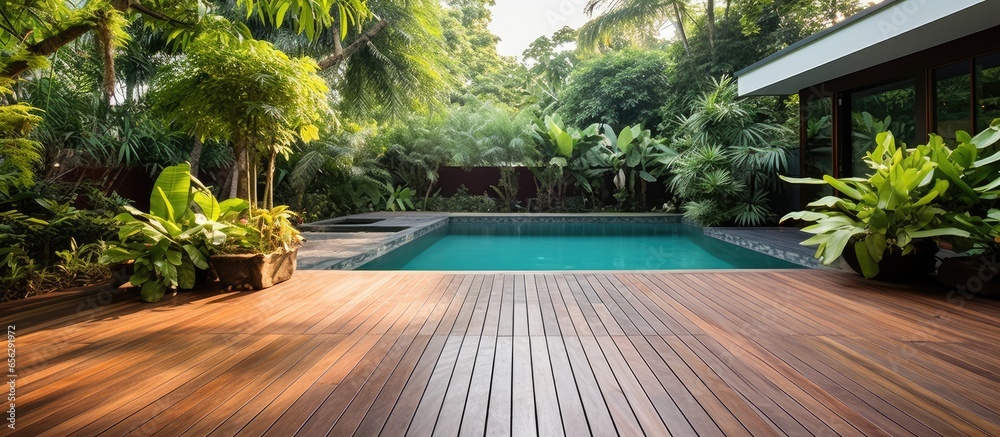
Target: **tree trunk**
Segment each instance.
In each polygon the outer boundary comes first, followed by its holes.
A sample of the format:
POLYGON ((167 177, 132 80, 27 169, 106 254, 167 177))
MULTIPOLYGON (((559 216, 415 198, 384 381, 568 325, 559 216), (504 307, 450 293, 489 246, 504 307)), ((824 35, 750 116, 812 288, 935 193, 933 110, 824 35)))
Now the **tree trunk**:
POLYGON ((200 160, 203 150, 203 143, 200 136, 196 134, 193 145, 192 150, 189 156, 189 160, 191 172, 192 176, 198 177, 199 174, 200 160))
POLYGON ((109 106, 114 104, 115 86, 116 78, 114 62, 114 47, 112 39, 111 31, 106 22, 100 21, 97 28, 98 39, 97 42, 98 47, 102 54, 103 60, 103 73, 102 90, 109 106))
POLYGON ((677 1, 674 1, 672 5, 674 10, 674 13, 678 31, 684 47, 686 54, 690 55, 690 48, 686 34, 683 21, 683 16, 677 1))
POLYGON ((729 17, 731 4, 731 0, 726 0, 725 10, 724 14, 724 18, 728 20, 729 17))
POLYGON ((276 164, 277 149, 271 148, 268 162, 268 166, 266 178, 264 206, 265 209, 272 209, 274 206, 273 202, 274 182, 274 175, 276 164))
POLYGON ((229 198, 241 198, 249 200, 248 194, 243 176, 246 171, 247 160, 246 157, 246 148, 241 141, 237 141, 234 147, 234 152, 235 162, 231 171, 233 183, 230 188, 229 198))
POLYGON ((318 64, 321 70, 324 70, 338 65, 343 61, 368 44, 371 39, 387 27, 389 23, 387 19, 382 19, 366 31, 349 45, 338 53, 336 52, 319 60, 318 64))
POLYGON ((710 47, 714 49, 715 20, 715 0, 706 0, 706 16, 707 28, 710 45, 710 47))

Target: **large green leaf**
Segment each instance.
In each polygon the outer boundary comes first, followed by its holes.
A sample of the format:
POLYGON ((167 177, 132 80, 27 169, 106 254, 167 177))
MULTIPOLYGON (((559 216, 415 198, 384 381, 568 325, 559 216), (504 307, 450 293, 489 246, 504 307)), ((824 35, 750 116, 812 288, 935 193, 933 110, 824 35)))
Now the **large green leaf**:
POLYGON ((139 294, 143 300, 147 302, 156 302, 162 299, 166 289, 165 285, 159 281, 149 280, 144 283, 139 294))
POLYGON ((859 241, 854 244, 854 250, 859 266, 861 267, 862 273, 865 278, 872 278, 879 273, 879 267, 877 262, 872 257, 867 246, 864 241, 859 241))
POLYGON ((195 283, 195 266, 189 261, 177 266, 177 279, 178 287, 182 289, 190 289, 194 287, 195 283))
POLYGON ((206 189, 200 189, 195 191, 193 199, 194 201, 202 211, 202 212, 210 221, 218 221, 223 211, 220 204, 212 193, 206 189))
POLYGON ((559 154, 567 158, 572 157, 574 146, 574 142, 573 138, 569 133, 565 132, 559 132, 556 136, 556 143, 559 154))
POLYGON ((155 216, 163 218, 173 222, 179 222, 188 210, 190 203, 190 188, 191 184, 190 167, 187 163, 183 163, 165 168, 155 182, 153 193, 150 198, 150 213, 155 216))
POLYGON ((990 127, 976 135, 972 140, 976 147, 982 149, 990 146, 994 144, 998 141, 1000 141, 1000 118, 993 120, 990 127))
POLYGON ((617 145, 618 149, 627 154, 632 146, 632 144, 636 136, 631 127, 624 127, 618 136, 617 141, 617 145))
POLYGON ((840 179, 836 179, 828 175, 824 175, 823 180, 829 184, 835 189, 856 200, 862 200, 862 194, 857 190, 849 186, 844 180, 840 179))

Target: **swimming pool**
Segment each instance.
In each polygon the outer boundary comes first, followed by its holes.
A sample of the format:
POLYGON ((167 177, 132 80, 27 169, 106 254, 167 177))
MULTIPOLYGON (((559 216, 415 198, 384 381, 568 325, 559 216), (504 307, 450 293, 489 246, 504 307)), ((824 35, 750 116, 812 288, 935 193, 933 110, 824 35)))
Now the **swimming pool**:
POLYGON ((505 271, 600 270, 774 269, 802 268, 794 264, 705 236, 699 228, 678 223, 558 223, 520 222, 491 223, 452 221, 446 225, 361 266, 357 270, 505 271))

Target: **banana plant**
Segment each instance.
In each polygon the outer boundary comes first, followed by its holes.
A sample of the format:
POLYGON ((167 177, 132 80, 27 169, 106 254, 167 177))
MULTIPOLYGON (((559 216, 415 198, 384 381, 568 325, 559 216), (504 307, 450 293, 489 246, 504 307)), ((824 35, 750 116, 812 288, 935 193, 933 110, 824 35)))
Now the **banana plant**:
POLYGON ((645 195, 648 183, 655 182, 666 171, 671 159, 677 155, 675 151, 653 138, 649 130, 643 130, 640 124, 630 127, 626 127, 617 135, 610 129, 605 129, 605 135, 612 146, 611 155, 612 168, 615 173, 614 182, 618 192, 616 196, 621 202, 639 195, 641 204, 645 208, 645 195), (637 183, 639 188, 637 193, 636 187, 637 183))
POLYGON ((834 178, 826 174, 822 179, 781 177, 785 181, 803 184, 828 184, 841 193, 843 197, 827 196, 806 205, 811 210, 788 213, 782 220, 796 219, 815 223, 801 230, 815 235, 800 244, 808 246, 818 246, 815 256, 828 266, 839 258, 845 250, 854 250, 865 278, 872 278, 879 273, 879 263, 887 251, 899 251, 903 256, 912 253, 918 240, 944 236, 968 237, 970 232, 958 228, 945 220, 946 211, 941 208, 942 199, 946 199, 950 185, 949 180, 935 176, 940 164, 928 157, 926 148, 919 147, 909 150, 896 146, 894 137, 889 131, 877 134, 875 149, 867 154, 864 160, 871 170, 868 178, 834 178))
POLYGON ((386 204, 386 209, 390 211, 405 211, 415 209, 412 200, 414 191, 409 188, 400 186, 393 187, 391 183, 386 183, 386 186, 388 197, 386 204))
POLYGON ((545 192, 549 198, 561 202, 564 192, 564 188, 568 183, 565 170, 569 167, 569 174, 578 186, 588 193, 593 193, 593 188, 589 180, 594 175, 589 171, 601 168, 594 165, 593 149, 607 140, 600 132, 602 125, 593 124, 584 129, 566 126, 558 115, 550 115, 541 120, 536 120, 532 135, 543 161, 542 168, 532 169, 541 192, 545 192))
POLYGON ((208 189, 190 175, 190 166, 186 163, 165 168, 156 181, 150 199, 150 212, 143 212, 131 206, 125 206, 126 211, 115 217, 121 224, 117 241, 111 241, 99 260, 104 263, 120 263, 130 261, 134 262, 134 272, 129 282, 140 289, 141 298, 148 302, 159 301, 168 290, 193 288, 197 269, 208 269, 209 246, 222 245, 231 233, 239 232, 238 228, 223 222, 248 207, 248 203, 242 199, 234 199, 218 202, 208 189))

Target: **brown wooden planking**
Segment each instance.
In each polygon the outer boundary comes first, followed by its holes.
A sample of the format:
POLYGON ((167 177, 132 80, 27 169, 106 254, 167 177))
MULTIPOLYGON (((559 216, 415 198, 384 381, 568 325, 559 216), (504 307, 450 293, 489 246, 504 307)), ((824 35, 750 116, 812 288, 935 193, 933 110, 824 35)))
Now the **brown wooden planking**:
POLYGON ((457 359, 462 349, 463 337, 457 336, 449 336, 435 366, 430 379, 425 387, 418 406, 406 433, 409 436, 428 436, 432 435, 443 402, 445 398, 457 359))
MULTIPOLYGON (((668 352, 669 346, 655 335, 641 338, 633 338, 631 342, 632 350, 626 349, 626 358, 631 363, 635 360, 641 360, 657 380, 659 384, 666 392, 695 433, 710 436, 742 433, 746 430, 739 422, 683 362, 671 350, 669 358, 663 357, 651 344, 655 342, 668 352), (633 352, 639 355, 634 357, 633 352)), ((684 425, 667 418, 668 428, 684 429, 684 425)), ((642 385, 647 388, 648 381, 642 385)), ((653 386, 650 390, 657 390, 653 386)))
POLYGON ((868 390, 919 421, 936 432, 943 435, 955 435, 968 434, 961 431, 952 423, 932 411, 931 404, 924 400, 887 383, 881 374, 857 362, 848 354, 844 354, 841 348, 832 347, 830 339, 820 338, 802 338, 809 349, 816 351, 832 358, 829 362, 839 371, 853 380, 858 381, 868 390))
MULTIPOLYGON (((82 398, 80 402, 65 405, 63 409, 55 408, 46 409, 47 416, 41 411, 25 417, 29 419, 40 419, 43 426, 49 426, 53 423, 59 423, 64 429, 56 431, 56 435, 65 435, 87 424, 87 418, 95 417, 81 414, 85 411, 93 414, 110 415, 123 405, 129 405, 133 398, 157 387, 163 380, 145 377, 142 373, 109 370, 108 373, 97 373, 81 379, 75 379, 74 389, 62 391, 55 394, 56 398, 65 396, 82 398), (123 386, 130 386, 129 392, 112 399, 106 399, 104 393, 114 392, 123 386)), ((184 372, 192 366, 200 362, 200 357, 212 356, 217 353, 224 347, 217 338, 205 337, 192 342, 188 350, 180 349, 180 353, 163 355, 164 360, 157 360, 153 363, 136 363, 132 366, 140 370, 142 364, 151 365, 155 368, 164 368, 161 377, 168 379, 184 372)), ((26 429, 30 429, 31 421, 25 421, 20 425, 26 429)), ((25 411, 32 411, 31 403, 25 403, 25 411)), ((28 399, 38 395, 33 392, 28 399)))
MULTIPOLYGON (((580 337, 578 343, 568 342, 567 347, 570 351, 579 346, 578 355, 583 354, 592 370, 597 386, 615 425, 619 434, 627 436, 642 435, 642 426, 620 385, 606 358, 601 350, 596 337, 580 337)), ((638 399, 637 402, 648 402, 648 399, 638 399)))
POLYGON ((797 339, 784 337, 779 341, 764 341, 767 349, 814 383, 886 432, 893 436, 931 434, 933 431, 877 396, 873 395, 857 382, 828 367, 823 363, 826 357, 818 356, 812 351, 804 351, 790 346, 797 339))
POLYGON ((405 434, 410 425, 428 383, 433 374, 435 365, 438 361, 446 342, 446 333, 451 331, 460 308, 470 293, 470 282, 466 280, 458 281, 452 279, 452 284, 455 288, 448 287, 454 291, 453 297, 441 315, 440 322, 435 326, 426 323, 419 333, 426 335, 439 334, 432 337, 399 395, 397 401, 388 413, 384 424, 380 432, 389 435, 399 436, 405 434))
POLYGON ((758 415, 756 411, 733 388, 729 386, 689 349, 683 341, 676 336, 651 336, 646 338, 652 347, 712 419, 715 424, 727 435, 737 435, 749 432, 753 435, 774 435, 773 424, 758 415))
POLYGON ((984 401, 1000 393, 1000 380, 986 378, 978 380, 976 384, 969 384, 967 380, 960 378, 952 378, 955 369, 945 363, 935 361, 933 357, 918 361, 911 360, 912 352, 908 344, 901 346, 895 345, 889 346, 882 342, 863 339, 845 339, 840 340, 862 354, 885 365, 896 373, 924 387, 958 405, 963 409, 977 414, 993 423, 1000 423, 1000 412, 986 406, 984 401))
POLYGON ((356 435, 374 435, 379 433, 385 424, 388 413, 400 398, 407 381, 414 370, 430 340, 432 335, 421 333, 434 331, 441 320, 441 315, 445 313, 453 299, 460 295, 459 291, 469 284, 472 278, 468 277, 460 278, 450 276, 445 278, 439 286, 443 292, 435 300, 433 307, 425 308, 426 315, 417 316, 426 320, 416 331, 417 337, 393 370, 385 385, 376 398, 372 405, 361 420, 355 432, 356 435))
POLYGON ((40 354, 25 358, 32 375, 24 375, 22 422, 28 431, 115 435, 153 431, 258 435, 266 430, 275 435, 333 427, 333 435, 400 435, 428 410, 442 434, 453 433, 458 416, 461 434, 483 435, 492 423, 550 434, 610 434, 663 420, 669 428, 682 415, 691 427, 676 433, 769 435, 781 429, 788 432, 834 430, 844 433, 885 431, 892 434, 989 433, 1000 429, 995 391, 1000 303, 979 299, 957 302, 930 291, 862 282, 838 272, 793 272, 442 275, 422 273, 297 272, 295 281, 257 293, 215 293, 208 289, 171 296, 161 304, 141 304, 119 292, 95 305, 95 295, 80 293, 47 298, 48 306, 30 299, 18 317, 19 352, 31 347, 40 354), (442 355, 449 334, 460 337, 464 353, 442 355), (442 388, 430 387, 435 372, 449 375, 442 388), (125 382, 148 373, 166 378, 125 382), (901 349, 908 352, 905 364, 892 357, 901 349), (240 376, 246 362, 258 375, 240 376), (108 394, 107 390, 125 383, 127 390, 108 394))
MULTIPOLYGON (((419 312, 411 320, 406 323, 401 337, 393 347, 388 356, 378 367, 372 376, 361 389, 330 433, 332 435, 350 435, 356 432, 368 411, 375 407, 379 396, 384 393, 391 397, 390 393, 396 393, 402 388, 402 384, 392 379, 392 373, 404 361, 405 353, 413 343, 412 336, 417 334, 423 327, 429 324, 434 324, 438 321, 427 319, 434 309, 441 307, 442 293, 445 289, 445 284, 450 282, 449 278, 440 283, 436 290, 420 308, 419 312)), ((397 331, 393 328, 390 332, 397 331)))
POLYGON ((578 387, 578 382, 589 374, 581 370, 573 370, 568 356, 563 337, 546 337, 546 341, 556 393, 559 403, 559 410, 565 435, 570 436, 587 435, 592 432, 596 435, 608 435, 601 432, 614 432, 614 426, 607 409, 597 405, 598 398, 587 398, 588 402, 593 401, 594 405, 586 407, 591 411, 586 411, 580 394, 593 390, 588 388, 597 386, 586 381, 578 387))
MULTIPOLYGON (((364 358, 346 361, 358 363, 341 380, 336 382, 337 388, 315 411, 310 419, 299 431, 306 435, 325 434, 333 429, 343 414, 353 406, 355 410, 356 417, 347 420, 343 426, 352 430, 357 427, 364 414, 374 401, 378 391, 390 376, 391 370, 399 361, 410 343, 414 340, 417 330, 412 328, 411 324, 418 315, 424 313, 422 309, 427 301, 433 301, 441 285, 441 278, 426 274, 421 282, 411 289, 418 294, 406 299, 391 300, 394 304, 393 316, 389 316, 380 321, 368 332, 369 336, 378 337, 375 347, 365 353, 364 358), (418 293, 429 284, 434 284, 429 293, 418 293)), ((417 320, 417 327, 424 322, 417 320)), ((334 382, 328 379, 328 383, 334 382)))
MULTIPOLYGON (((669 433, 673 435, 683 436, 696 434, 695 430, 671 396, 672 391, 676 397, 682 397, 688 392, 679 383, 668 389, 661 385, 656 374, 672 374, 669 369, 664 366, 654 371, 653 367, 641 356, 636 348, 635 343, 646 344, 645 338, 638 336, 631 337, 613 337, 613 344, 609 344, 605 341, 600 342, 607 355, 612 346, 616 347, 618 351, 610 351, 614 359, 608 358, 619 375, 624 375, 628 382, 622 386, 635 385, 634 390, 642 390, 649 399, 669 433), (626 369, 630 369, 635 378, 625 375, 626 369)), ((691 412, 696 416, 700 409, 693 403, 687 405, 696 409, 691 412)), ((630 400, 638 394, 628 396, 630 400)))
MULTIPOLYGON (((608 368, 615 376, 620 391, 625 395, 625 400, 631 408, 642 429, 643 433, 647 435, 667 435, 671 434, 660 413, 666 406, 664 401, 665 393, 654 390, 655 385, 644 389, 637 376, 620 352, 614 338, 601 336, 594 339, 598 345, 601 353, 607 361, 608 368)), ((643 369, 643 363, 641 361, 633 363, 637 369, 643 369)), ((582 339, 585 344, 592 340, 589 338, 582 339)), ((627 435, 632 435, 629 429, 623 432, 627 435)), ((644 376, 648 376, 648 373, 639 371, 644 376)), ((622 341, 627 343, 627 337, 622 341)), ((655 383, 651 377, 649 381, 655 383)))
MULTIPOLYGON (((635 302, 631 301, 619 291, 611 281, 613 276, 604 274, 591 276, 590 280, 599 282, 594 286, 600 293, 602 299, 609 299, 614 302, 613 308, 616 319, 623 327, 627 335, 653 335, 657 334, 657 330, 653 328, 649 321, 635 306, 635 302)), ((606 305, 610 305, 609 301, 605 301, 606 305)), ((666 333, 664 329, 660 331, 666 333)), ((650 316, 657 323, 654 318, 650 316)))

